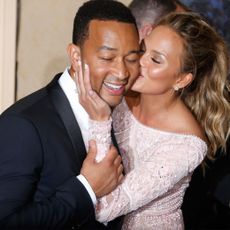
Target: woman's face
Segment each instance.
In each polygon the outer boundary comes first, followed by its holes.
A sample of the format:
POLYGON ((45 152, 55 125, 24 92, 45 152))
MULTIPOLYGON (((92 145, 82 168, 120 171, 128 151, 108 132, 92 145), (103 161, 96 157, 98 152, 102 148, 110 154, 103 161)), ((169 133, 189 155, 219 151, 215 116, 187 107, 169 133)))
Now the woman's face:
POLYGON ((137 79, 132 88, 132 90, 145 94, 160 95, 169 93, 172 94, 173 86, 175 86, 179 75, 182 56, 183 50, 183 42, 182 38, 177 35, 173 30, 166 26, 158 26, 152 31, 150 35, 145 38, 141 44, 143 49, 144 53, 140 60, 140 75, 137 79))

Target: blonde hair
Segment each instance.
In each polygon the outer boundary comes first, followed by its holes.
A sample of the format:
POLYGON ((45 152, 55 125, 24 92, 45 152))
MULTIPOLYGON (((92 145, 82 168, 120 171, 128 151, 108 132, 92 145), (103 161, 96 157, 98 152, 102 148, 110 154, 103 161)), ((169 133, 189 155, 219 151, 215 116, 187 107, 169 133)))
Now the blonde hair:
POLYGON ((194 78, 191 84, 183 90, 182 98, 187 106, 189 107, 202 127, 205 131, 209 144, 208 158, 213 160, 218 149, 225 150, 227 139, 229 135, 230 114, 229 95, 229 88, 230 90, 228 79, 229 57, 227 47, 224 41, 216 31, 197 14, 189 12, 191 13, 173 13, 162 19, 158 24, 169 27, 176 32, 179 36, 183 38, 184 44, 184 51, 181 63, 181 73, 192 73, 194 78))

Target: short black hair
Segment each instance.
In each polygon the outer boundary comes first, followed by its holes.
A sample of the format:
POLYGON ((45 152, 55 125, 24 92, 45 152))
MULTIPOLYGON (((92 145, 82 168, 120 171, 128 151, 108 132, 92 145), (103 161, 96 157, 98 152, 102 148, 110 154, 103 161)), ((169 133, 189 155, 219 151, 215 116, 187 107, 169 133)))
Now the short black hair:
POLYGON ((88 36, 89 25, 91 20, 98 20, 107 21, 114 20, 120 22, 129 23, 134 24, 136 28, 137 28, 135 19, 130 10, 130 9, 120 2, 115 1, 101 0, 100 1, 96 0, 93 0, 86 2, 80 7, 75 16, 74 20, 72 38, 72 42, 76 45, 82 45, 88 36))
POLYGON ((167 14, 176 10, 176 5, 174 1, 175 0, 133 0, 129 5, 129 7, 136 20, 138 28, 140 29, 144 24, 145 23, 149 23, 153 25, 155 25, 160 18, 167 14))

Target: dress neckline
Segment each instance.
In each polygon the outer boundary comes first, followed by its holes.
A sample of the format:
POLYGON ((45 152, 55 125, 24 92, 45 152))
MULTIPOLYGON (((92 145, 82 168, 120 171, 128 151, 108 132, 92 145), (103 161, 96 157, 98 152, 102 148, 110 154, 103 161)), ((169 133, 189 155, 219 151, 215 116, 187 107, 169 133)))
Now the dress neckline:
POLYGON ((123 99, 123 103, 126 108, 129 115, 134 122, 142 127, 147 130, 149 130, 155 132, 161 133, 163 135, 171 135, 181 137, 190 137, 199 141, 207 147, 207 143, 204 140, 197 136, 193 134, 185 133, 179 133, 173 132, 162 130, 156 128, 150 127, 140 122, 134 115, 130 109, 124 97, 123 99))

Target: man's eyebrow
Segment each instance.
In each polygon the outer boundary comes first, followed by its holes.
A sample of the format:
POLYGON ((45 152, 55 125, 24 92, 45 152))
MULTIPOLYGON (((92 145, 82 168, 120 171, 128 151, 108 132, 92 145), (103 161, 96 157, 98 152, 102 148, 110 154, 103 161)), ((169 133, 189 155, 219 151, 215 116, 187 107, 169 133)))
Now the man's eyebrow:
POLYGON ((107 46, 104 45, 104 46, 99 47, 97 50, 98 52, 102 50, 115 51, 118 49, 107 46))
MULTIPOLYGON (((97 49, 98 52, 103 50, 110 51, 116 51, 119 49, 115 48, 113 48, 105 45, 100 47, 97 49)), ((126 56, 132 54, 140 54, 141 50, 140 52, 140 49, 136 50, 133 50, 129 52, 128 52, 126 56)))

